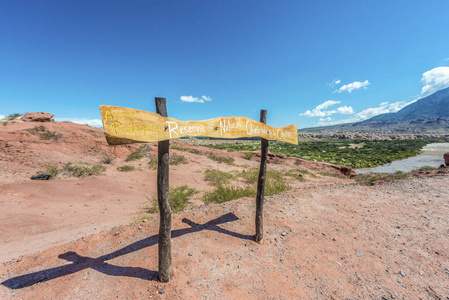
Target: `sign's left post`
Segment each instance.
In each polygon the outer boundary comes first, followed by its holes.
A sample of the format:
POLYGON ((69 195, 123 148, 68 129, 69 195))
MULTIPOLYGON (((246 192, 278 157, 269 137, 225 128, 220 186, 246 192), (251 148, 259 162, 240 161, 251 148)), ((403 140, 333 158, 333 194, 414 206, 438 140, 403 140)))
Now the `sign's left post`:
MULTIPOLYGON (((172 278, 173 274, 171 250, 171 231, 172 213, 169 195, 169 140, 158 141, 158 159, 157 182, 157 186, 158 202, 160 214, 160 222, 158 240, 158 246, 159 278, 160 282, 167 282, 172 278)), ((155 98, 156 108, 156 112, 163 117, 167 117, 166 98, 155 98)))

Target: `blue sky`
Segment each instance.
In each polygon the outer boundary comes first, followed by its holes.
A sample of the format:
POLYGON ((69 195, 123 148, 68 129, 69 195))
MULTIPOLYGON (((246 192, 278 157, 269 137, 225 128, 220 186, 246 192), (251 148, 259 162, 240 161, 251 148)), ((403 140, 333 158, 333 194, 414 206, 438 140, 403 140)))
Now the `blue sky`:
POLYGON ((449 85, 449 39, 447 33, 449 26, 449 1, 302 1, 188 0, 176 1, 130 0, 124 1, 104 0, 0 1, 0 115, 38 111, 54 113, 57 119, 86 120, 95 125, 100 117, 99 104, 112 105, 155 111, 154 97, 167 97, 168 116, 183 120, 199 120, 225 116, 244 116, 258 120, 260 109, 268 109, 267 124, 278 127, 293 124, 301 128, 360 120, 379 113, 396 111, 413 100, 449 85))

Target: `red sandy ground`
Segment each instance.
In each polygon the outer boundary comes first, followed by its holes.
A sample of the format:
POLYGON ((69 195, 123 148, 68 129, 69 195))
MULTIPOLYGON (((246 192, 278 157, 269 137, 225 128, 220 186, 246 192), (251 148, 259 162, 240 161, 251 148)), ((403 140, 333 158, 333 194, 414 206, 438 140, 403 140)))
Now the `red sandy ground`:
MULTIPOLYGON (((124 173, 116 171, 116 167, 125 164, 124 160, 138 145, 108 147, 101 130, 71 123, 18 123, 0 127, 0 263, 0 299, 163 299, 344 299, 348 298, 445 299, 449 296, 449 198, 447 194, 448 176, 410 179, 369 187, 356 184, 352 179, 327 176, 312 177, 305 175, 307 182, 292 181, 290 191, 265 198, 264 217, 265 243, 261 245, 253 242, 255 205, 253 198, 242 198, 227 203, 203 206, 199 198, 193 199, 189 209, 173 216, 172 246, 174 278, 167 284, 157 282, 157 239, 159 216, 154 213, 148 222, 135 222, 156 192, 156 171, 149 170, 145 159, 130 163, 139 170, 124 173), (28 178, 51 164, 61 166, 68 162, 99 163, 105 154, 116 157, 112 165, 107 165, 106 175, 80 179, 69 178, 46 181, 32 181, 28 178), (25 130, 40 125, 64 135, 61 141, 44 141, 25 130)), ((213 150, 216 154, 235 157, 235 165, 218 164, 205 156, 171 150, 186 157, 189 164, 170 167, 170 186, 188 185, 203 191, 212 188, 203 180, 205 168, 213 168, 227 171, 257 168, 259 162, 245 160, 242 153, 213 150)), ((302 161, 299 167, 312 171, 338 172, 326 165, 302 161)), ((281 159, 279 164, 269 164, 268 169, 298 168, 294 159, 281 159)), ((212 150, 197 146, 181 145, 207 152, 212 150)), ((153 154, 158 151, 153 143, 153 154)))

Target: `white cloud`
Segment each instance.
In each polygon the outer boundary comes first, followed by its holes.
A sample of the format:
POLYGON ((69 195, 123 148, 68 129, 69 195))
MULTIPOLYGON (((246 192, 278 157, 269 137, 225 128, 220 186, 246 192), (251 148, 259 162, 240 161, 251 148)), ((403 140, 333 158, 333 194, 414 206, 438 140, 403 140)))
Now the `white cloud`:
POLYGON ((355 113, 352 107, 351 106, 347 107, 349 106, 345 106, 337 108, 337 112, 341 114, 353 114, 355 113))
POLYGON ((341 101, 328 100, 321 104, 316 107, 315 109, 320 110, 325 109, 333 105, 341 103, 339 102, 341 101))
POLYGON ((442 60, 444 61, 449 61, 449 58, 445 58, 445 59, 442 60))
POLYGON ((323 111, 323 110, 328 108, 329 107, 340 103, 340 101, 330 100, 327 101, 319 105, 315 108, 311 110, 307 110, 306 112, 300 114, 300 116, 315 117, 320 117, 322 118, 330 116, 334 114, 353 114, 354 112, 352 107, 348 106, 339 107, 335 110, 333 110, 323 111))
POLYGON ((438 67, 423 73, 421 81, 424 85, 421 92, 421 96, 426 96, 431 94, 439 90, 449 87, 449 67, 438 67))
POLYGON ((95 119, 77 118, 55 118, 55 121, 58 122, 65 122, 63 121, 69 122, 88 125, 93 127, 97 127, 99 128, 103 126, 102 121, 101 119, 95 119))
POLYGON ((6 118, 8 116, 4 115, 0 115, 0 120, 2 120, 6 118))
POLYGON ((333 87, 341 83, 341 80, 339 79, 334 79, 333 81, 327 84, 329 87, 333 87))
MULTIPOLYGON (((417 99, 410 101, 400 101, 392 103, 386 102, 381 103, 378 107, 369 108, 355 114, 353 117, 341 120, 333 121, 329 118, 325 119, 321 118, 319 120, 316 124, 318 126, 328 126, 349 123, 357 122, 361 121, 366 120, 377 115, 388 113, 393 113, 397 112, 406 106, 412 103, 417 101, 417 99)), ((348 112, 350 108, 353 112, 352 107, 348 107, 348 112)), ((345 111, 344 107, 340 107, 345 111)))
POLYGON ((354 90, 362 88, 366 88, 370 83, 367 79, 366 81, 362 82, 355 81, 355 82, 341 86, 339 89, 334 91, 334 93, 338 92, 339 93, 346 91, 350 93, 354 90))
POLYGON ((200 98, 196 97, 194 97, 190 95, 191 96, 182 96, 180 97, 181 101, 189 103, 204 103, 206 101, 212 101, 212 99, 208 96, 204 95, 200 98))
POLYGON ((330 117, 326 117, 328 118, 321 118, 320 117, 319 122, 329 122, 333 119, 330 117))

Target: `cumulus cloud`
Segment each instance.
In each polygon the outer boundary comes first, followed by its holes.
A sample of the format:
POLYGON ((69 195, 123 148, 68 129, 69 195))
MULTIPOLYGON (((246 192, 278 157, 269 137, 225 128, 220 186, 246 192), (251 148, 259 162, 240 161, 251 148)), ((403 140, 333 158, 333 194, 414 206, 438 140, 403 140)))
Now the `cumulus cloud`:
MULTIPOLYGON (((410 101, 400 101, 392 103, 387 102, 383 102, 377 107, 369 108, 355 114, 350 118, 339 120, 334 121, 329 118, 325 119, 321 118, 319 120, 316 124, 318 126, 329 126, 362 121, 381 114, 389 113, 393 113, 397 112, 406 106, 412 103, 417 101, 417 99, 410 101)), ((348 112, 350 108, 353 112, 352 107, 349 107, 348 112)))
POLYGON ((212 99, 208 96, 204 95, 200 98, 196 97, 194 97, 190 95, 191 96, 182 96, 180 97, 181 101, 189 103, 204 103, 206 101, 212 101, 212 99))
POLYGON ((330 117, 326 117, 328 118, 321 118, 320 117, 319 122, 328 122, 332 121, 332 118, 330 117))
POLYGON ((334 79, 333 81, 327 84, 329 87, 333 87, 341 83, 341 80, 339 79, 334 79))
POLYGON ((333 112, 331 111, 321 111, 333 105, 338 104, 341 102, 339 101, 329 100, 317 106, 316 108, 312 109, 312 111, 308 110, 304 113, 299 114, 302 116, 315 117, 323 117, 328 116, 333 114, 333 112))
POLYGON ((96 119, 78 118, 55 118, 55 121, 58 122, 70 122, 80 124, 88 125, 93 127, 97 127, 99 128, 103 126, 102 121, 101 119, 96 119))
POLYGON ((353 114, 354 112, 352 107, 345 106, 339 107, 335 110, 329 110, 325 111, 323 110, 329 107, 340 103, 340 101, 330 100, 327 101, 319 105, 315 108, 311 110, 307 110, 306 112, 300 114, 300 116, 315 117, 320 117, 322 118, 330 116, 334 114, 353 114))
POLYGON ((337 108, 337 112, 340 114, 353 114, 355 113, 352 107, 350 106, 345 106, 337 108))
POLYGON ((423 97, 431 94, 439 90, 449 87, 449 67, 438 67, 423 73, 421 81, 424 85, 422 88, 421 95, 423 97))
POLYGON ((360 82, 356 81, 342 86, 338 89, 334 91, 334 93, 338 92, 339 93, 346 91, 350 93, 354 90, 362 88, 365 88, 371 83, 367 80, 363 82, 360 82))
POLYGON ((4 115, 1 115, 0 113, 0 120, 2 120, 6 118, 8 116, 4 115))

